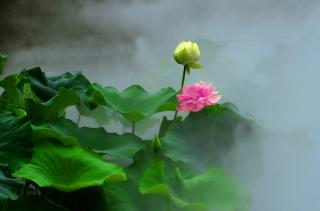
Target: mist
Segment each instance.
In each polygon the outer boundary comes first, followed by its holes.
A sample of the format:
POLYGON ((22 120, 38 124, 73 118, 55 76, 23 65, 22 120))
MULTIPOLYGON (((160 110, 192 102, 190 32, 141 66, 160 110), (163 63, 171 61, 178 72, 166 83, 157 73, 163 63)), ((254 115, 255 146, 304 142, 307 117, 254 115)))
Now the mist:
MULTIPOLYGON (((318 187, 320 187, 320 171, 318 165, 320 158, 320 130, 318 122, 320 102, 317 91, 319 90, 320 44, 320 1, 314 0, 301 1, 293 0, 201 0, 197 1, 185 0, 172 1, 168 0, 148 0, 126 1, 122 0, 60 1, 53 2, 36 0, 30 1, 17 0, 4 2, 4 6, 0 10, 0 52, 8 54, 8 60, 5 75, 18 72, 25 68, 39 66, 45 71, 53 74, 68 71, 81 71, 91 80, 122 89, 136 82, 153 91, 168 85, 178 89, 182 70, 172 59, 172 53, 176 45, 183 40, 198 41, 201 51, 200 63, 206 68, 199 70, 194 70, 185 82, 189 84, 203 80, 213 83, 223 96, 223 102, 229 101, 235 103, 241 112, 251 116, 273 134, 260 137, 262 148, 261 156, 264 163, 258 176, 247 184, 252 195, 252 211, 320 211, 318 187)), ((250 161, 257 159, 246 152, 251 146, 239 143, 230 154, 226 155, 226 167, 240 178, 251 178, 256 171, 250 167, 250 161)))

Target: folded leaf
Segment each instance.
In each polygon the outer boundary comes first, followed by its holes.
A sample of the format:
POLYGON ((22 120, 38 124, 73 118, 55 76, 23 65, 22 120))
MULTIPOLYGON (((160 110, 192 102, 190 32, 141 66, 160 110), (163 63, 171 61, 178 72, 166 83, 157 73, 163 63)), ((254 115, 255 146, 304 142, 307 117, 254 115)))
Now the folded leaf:
POLYGON ((104 87, 98 84, 93 84, 92 89, 89 93, 90 96, 96 104, 101 105, 107 106, 123 115, 126 119, 132 122, 136 122, 150 116, 155 113, 165 111, 171 111, 175 110, 176 106, 176 102, 174 98, 176 91, 171 88, 164 88, 153 94, 151 94, 146 91, 141 87, 137 85, 131 86, 121 92, 116 89, 112 87, 104 87))
POLYGON ((90 83, 88 79, 84 77, 81 73, 75 72, 77 73, 72 73, 68 72, 63 74, 52 77, 47 77, 43 71, 39 67, 24 71, 20 74, 28 80, 32 88, 36 94, 38 98, 45 102, 51 99, 56 96, 61 88, 70 89, 76 92, 80 96, 82 101, 86 101, 85 93, 90 86, 90 83))
POLYGON ((65 115, 65 109, 70 106, 75 105, 80 102, 80 99, 78 95, 73 90, 69 90, 64 88, 61 88, 56 96, 54 97, 50 100, 46 102, 42 103, 37 103, 32 100, 27 100, 28 106, 28 114, 33 122, 35 123, 39 123, 49 121, 51 121, 65 115))

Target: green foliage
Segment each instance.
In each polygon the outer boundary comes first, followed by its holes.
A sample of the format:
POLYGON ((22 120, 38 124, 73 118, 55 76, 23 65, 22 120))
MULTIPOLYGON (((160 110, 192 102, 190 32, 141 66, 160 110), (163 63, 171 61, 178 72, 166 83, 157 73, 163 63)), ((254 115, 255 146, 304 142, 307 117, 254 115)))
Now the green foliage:
POLYGON ((66 109, 71 106, 76 106, 80 114, 97 119, 97 123, 106 124, 115 120, 126 128, 129 122, 144 120, 140 131, 146 131, 157 123, 152 116, 158 112, 175 111, 177 104, 175 96, 177 92, 171 88, 164 88, 152 94, 135 84, 122 91, 91 82, 80 73, 67 73, 49 78, 39 67, 29 70, 25 70, 18 74, 11 75, 0 81, 0 85, 4 90, 0 97, 0 210, 87 210, 138 211, 142 210, 173 211, 201 211, 208 210, 231 211, 237 210, 244 211, 248 210, 248 197, 235 179, 226 172, 221 164, 221 158, 227 154, 234 145, 240 141, 254 143, 256 134, 260 129, 253 121, 242 116, 232 103, 208 107, 198 113, 191 113, 184 119, 179 117, 173 121, 164 116, 159 130, 153 140, 145 140, 131 133, 118 134, 101 128, 80 127, 74 122, 65 117, 66 109), (126 118, 119 121, 118 116, 126 118))

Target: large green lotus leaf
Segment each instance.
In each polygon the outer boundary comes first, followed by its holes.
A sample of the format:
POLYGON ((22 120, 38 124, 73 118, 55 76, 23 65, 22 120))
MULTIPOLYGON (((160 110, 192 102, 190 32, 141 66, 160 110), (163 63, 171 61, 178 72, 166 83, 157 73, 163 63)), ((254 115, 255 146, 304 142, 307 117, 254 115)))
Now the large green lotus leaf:
POLYGON ((164 120, 162 128, 163 153, 168 157, 176 161, 183 161, 199 169, 205 169, 212 166, 221 165, 223 159, 228 152, 234 147, 237 142, 249 143, 253 146, 249 153, 259 153, 259 143, 257 138, 260 128, 251 120, 243 117, 234 111, 222 105, 217 105, 213 106, 210 106, 199 112, 191 113, 182 121, 178 120, 172 122, 164 120))
POLYGON ((116 89, 112 87, 104 87, 98 84, 93 84, 92 89, 88 93, 95 103, 99 105, 103 105, 107 106, 123 115, 126 119, 132 122, 136 122, 148 117, 157 112, 168 111, 172 111, 176 109, 176 103, 175 99, 176 91, 171 88, 164 88, 155 93, 151 94, 146 91, 141 87, 137 85, 131 86, 121 92, 116 89))
MULTIPOLYGON (((11 199, 12 200, 16 200, 18 197, 18 195, 22 187, 23 183, 21 180, 14 178, 8 176, 8 169, 4 167, 0 167, 0 201, 11 199)), ((0 205, 0 210, 1 208, 1 203, 0 205)))
POLYGON ((90 85, 90 83, 88 79, 84 77, 81 73, 75 72, 77 73, 72 73, 68 72, 60 75, 51 77, 47 77, 43 71, 38 67, 33 69, 22 71, 21 75, 28 79, 28 80, 31 85, 31 87, 36 94, 42 101, 47 102, 59 93, 60 88, 71 89, 80 95, 82 101, 86 101, 85 93, 90 85))
POLYGON ((41 187, 52 187, 62 191, 68 192, 73 191, 87 187, 103 185, 104 181, 119 181, 126 180, 126 175, 120 166, 112 163, 108 163, 103 160, 96 154, 87 150, 83 149, 79 146, 67 147, 55 144, 45 143, 47 144, 41 144, 35 147, 32 159, 30 163, 24 165, 14 173, 14 176, 33 181, 41 187))
POLYGON ((31 150, 33 146, 31 141, 32 133, 31 125, 29 119, 25 116, 18 116, 14 113, 6 110, 0 109, 0 164, 4 165, 8 165, 10 169, 14 169, 31 158, 31 150))
POLYGON ((111 156, 112 160, 120 161, 125 162, 131 162, 134 155, 137 152, 145 145, 144 141, 138 137, 130 133, 119 135, 115 133, 109 133, 103 128, 93 128, 83 127, 79 128, 74 122, 61 118, 56 121, 49 124, 48 125, 57 132, 65 137, 75 137, 79 142, 83 146, 90 148, 99 153, 106 155, 111 156))
POLYGON ((4 71, 4 67, 6 59, 7 58, 6 55, 0 53, 0 74, 4 71))
POLYGON ((75 105, 80 102, 80 99, 78 94, 74 91, 70 89, 61 88, 56 96, 54 97, 50 100, 46 102, 42 103, 37 103, 32 100, 28 100, 28 107, 27 111, 32 121, 36 123, 43 122, 51 121, 65 115, 65 109, 70 106, 75 105))

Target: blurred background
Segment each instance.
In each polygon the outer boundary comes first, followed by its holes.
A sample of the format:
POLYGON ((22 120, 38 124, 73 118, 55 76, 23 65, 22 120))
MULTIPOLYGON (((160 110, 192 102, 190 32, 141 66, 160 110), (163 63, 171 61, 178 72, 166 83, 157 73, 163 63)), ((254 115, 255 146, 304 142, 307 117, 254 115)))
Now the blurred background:
MULTIPOLYGON (((320 183, 320 147, 319 143, 320 131, 319 121, 320 113, 319 85, 320 49, 320 0, 299 1, 295 0, 175 0, 82 0, 57 0, 53 1, 35 0, 2 0, 0 10, 0 52, 9 55, 5 71, 1 77, 18 72, 25 68, 40 66, 48 75, 70 71, 81 71, 91 80, 122 89, 136 82, 152 91, 169 86, 178 89, 183 68, 176 64, 171 56, 176 45, 183 40, 198 41, 202 55, 200 61, 206 68, 199 70, 194 70, 185 82, 189 84, 203 80, 213 83, 223 96, 223 102, 231 101, 237 105, 242 113, 249 114, 263 126, 275 132, 273 136, 263 138, 261 155, 263 162, 259 176, 253 180, 248 185, 252 194, 252 211, 320 211, 319 191, 320 183)), ((234 156, 236 162, 227 164, 234 174, 250 178, 255 171, 249 168, 242 168, 241 163, 257 159, 246 152, 251 147, 239 144, 229 156, 234 156)))

